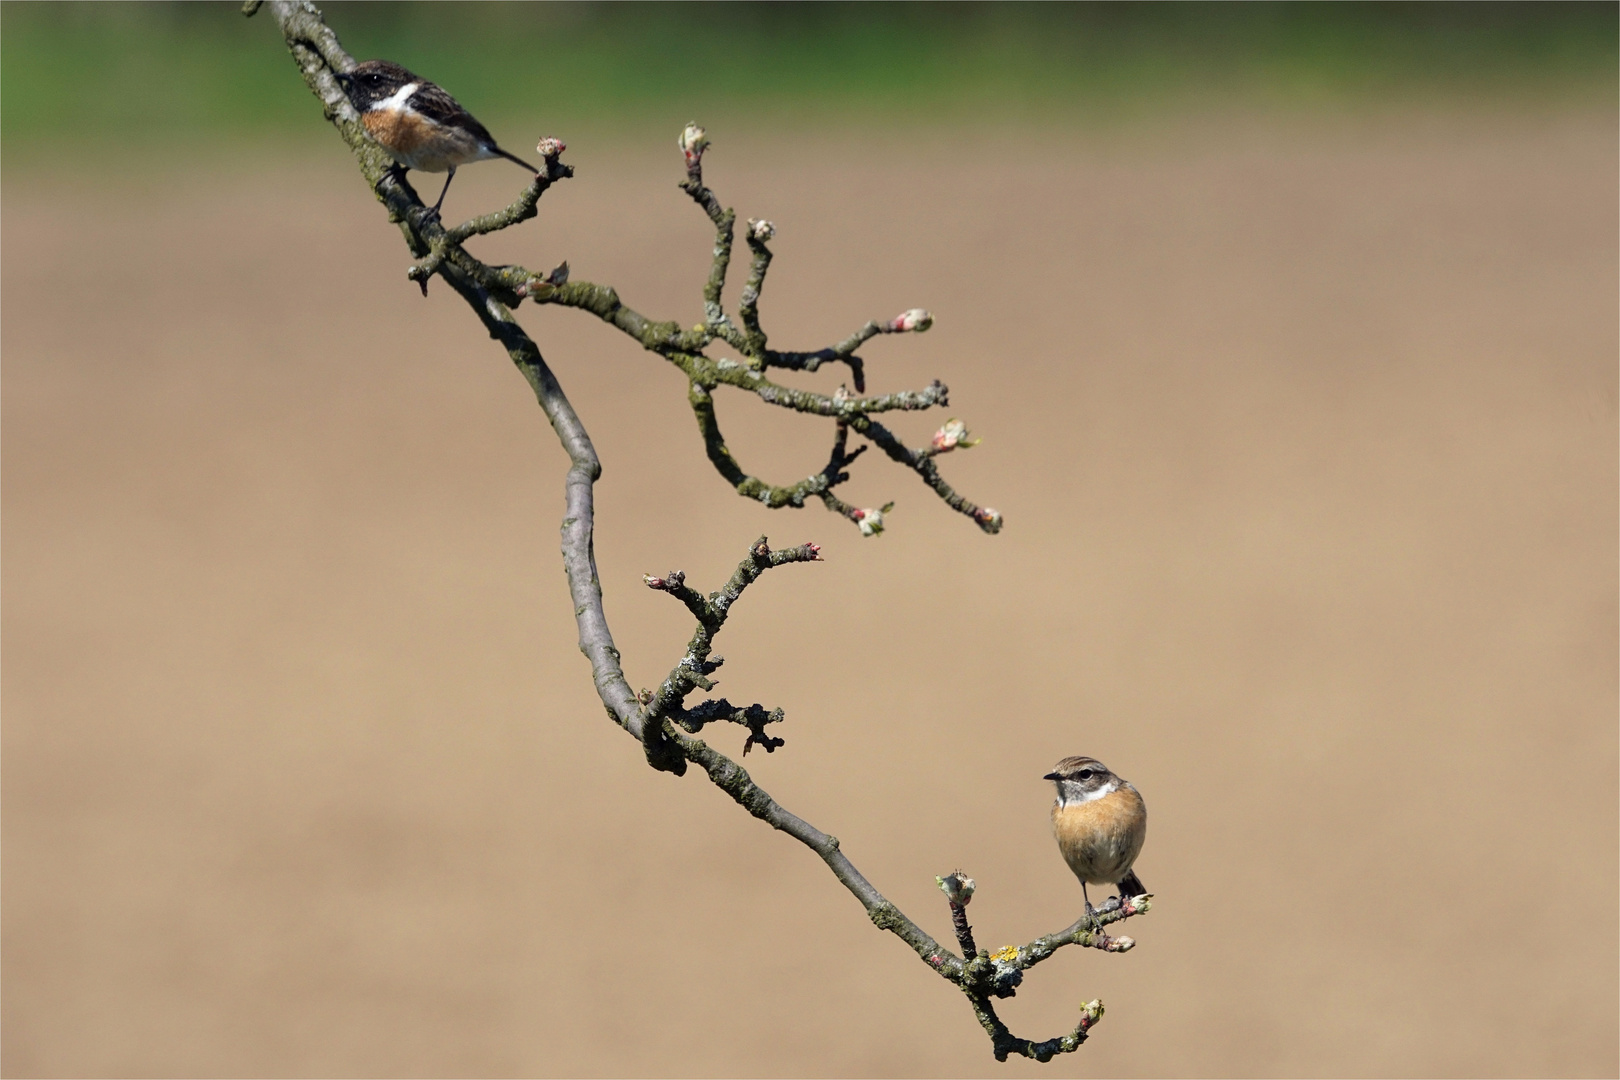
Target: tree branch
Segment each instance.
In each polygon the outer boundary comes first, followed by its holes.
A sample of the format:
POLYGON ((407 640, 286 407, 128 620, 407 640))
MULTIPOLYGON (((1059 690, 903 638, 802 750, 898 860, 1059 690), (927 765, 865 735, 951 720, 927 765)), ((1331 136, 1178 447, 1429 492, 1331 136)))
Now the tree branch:
MULTIPOLYGON (((426 292, 427 280, 448 261, 510 308, 526 300, 587 310, 683 370, 692 384, 691 399, 711 462, 737 492, 773 508, 804 505, 806 495, 824 493, 811 479, 795 485, 773 485, 744 473, 718 439, 711 392, 723 384, 751 392, 764 402, 848 424, 868 414, 900 410, 923 410, 947 403, 948 391, 938 380, 923 389, 868 397, 820 394, 779 385, 760 374, 765 366, 812 372, 829 359, 848 363, 859 394, 865 391, 864 366, 853 350, 877 334, 924 332, 932 326, 932 315, 914 308, 884 323, 873 321, 836 346, 813 353, 773 353, 766 348, 767 337, 758 316, 758 299, 772 257, 765 243, 775 232, 771 222, 750 220, 747 238, 753 257, 739 312, 744 325, 740 331, 723 310, 721 299, 732 250, 735 214, 721 205, 702 179, 701 162, 709 141, 702 128, 689 124, 678 140, 688 168, 682 186, 717 227, 713 259, 703 293, 706 322, 686 331, 675 320, 652 320, 625 304, 613 287, 568 279, 565 266, 542 276, 519 265, 489 267, 464 250, 463 240, 515 225, 535 215, 538 198, 554 181, 574 174, 557 160, 565 145, 551 137, 538 144, 546 168, 510 207, 446 230, 421 203, 414 190, 392 168, 382 177, 366 174, 395 219, 404 223, 412 251, 425 257, 406 272, 426 292), (727 343, 745 355, 742 363, 704 353, 715 340, 727 343)), ((890 450, 890 456, 913 468, 952 508, 969 515, 986 533, 999 531, 1001 518, 957 496, 937 474, 890 450)), ((858 525, 862 519, 839 500, 823 502, 858 525)), ((852 423, 864 435, 864 423, 852 423)), ((880 531, 862 527, 867 536, 880 531)))
POLYGON ((922 309, 912 309, 884 323, 873 320, 836 345, 812 352, 782 352, 767 350, 764 355, 765 366, 814 372, 824 363, 835 361, 845 362, 850 368, 857 393, 865 390, 864 365, 860 357, 855 355, 855 350, 873 337, 882 334, 927 331, 932 325, 932 315, 922 309))
POLYGON ((757 360, 765 354, 767 335, 759 323, 758 304, 772 256, 766 244, 774 235, 774 226, 770 221, 749 219, 746 237, 752 256, 749 276, 739 299, 739 315, 743 322, 746 334, 745 349, 747 355, 757 360))
MULTIPOLYGON (((699 330, 681 331, 675 323, 655 323, 623 306, 612 288, 568 281, 567 263, 541 277, 519 267, 489 267, 464 250, 462 241, 531 219, 545 189, 573 172, 557 160, 563 148, 555 139, 539 144, 546 167, 508 208, 446 230, 428 213, 415 192, 368 137, 332 75, 354 67, 314 5, 306 0, 273 0, 269 5, 300 71, 418 260, 412 277, 423 285, 436 273, 461 297, 523 375, 569 457, 561 547, 582 651, 590 662, 596 691, 611 719, 640 742, 653 767, 682 774, 690 761, 749 813, 811 848, 861 904, 874 924, 903 940, 929 967, 964 991, 999 1060, 1015 1053, 1041 1060, 1078 1048, 1102 1014, 1101 1002, 1088 1002, 1074 1031, 1039 1043, 1014 1037, 996 1015, 990 999, 1012 996, 1024 972, 1071 943, 1120 953, 1132 947, 1131 939, 1103 934, 1103 927, 1150 910, 1149 896, 1105 903, 1098 915, 1018 948, 975 952, 963 896, 947 891, 962 956, 949 952, 877 891, 842 852, 838 841, 780 806, 740 765, 696 737, 706 724, 725 719, 749 729, 743 752, 758 744, 772 752, 784 742, 763 730, 784 714, 755 704, 739 709, 722 697, 686 709, 683 701, 695 688, 712 689, 711 675, 723 662, 711 649, 739 597, 767 570, 787 563, 821 561, 814 543, 774 552, 761 536, 725 585, 705 597, 688 587, 679 571, 645 582, 677 598, 699 623, 684 654, 657 692, 631 693, 608 625, 594 554, 593 486, 602 469, 589 435, 533 340, 517 325, 510 308, 525 298, 588 309, 689 372, 692 402, 713 463, 738 490, 771 505, 799 505, 811 493, 870 533, 882 512, 850 508, 830 493, 865 447, 847 451, 847 433, 853 428, 920 475, 952 506, 974 517, 987 532, 1000 528, 1000 515, 963 500, 938 477, 932 456, 968 442, 958 421, 939 429, 931 449, 910 451, 869 415, 887 409, 925 408, 945 402, 945 388, 937 382, 922 391, 873 398, 810 394, 771 384, 754 368, 702 355, 711 340, 743 341, 759 364, 810 371, 826 360, 849 361, 861 384, 855 348, 875 334, 927 329, 926 312, 909 311, 886 325, 871 323, 839 345, 815 354, 768 353, 757 325, 757 299, 770 259, 751 222, 750 247, 755 252, 743 332, 735 329, 719 308, 729 258, 733 217, 701 182, 701 155, 708 142, 701 129, 689 126, 680 140, 689 167, 686 189, 717 225, 716 253, 704 294, 710 318, 699 330), (713 415, 711 391, 721 383, 750 389, 769 402, 835 419, 834 445, 824 470, 791 488, 772 488, 743 473, 725 447, 713 415)), ((261 6, 250 0, 243 9, 249 16, 261 6)))

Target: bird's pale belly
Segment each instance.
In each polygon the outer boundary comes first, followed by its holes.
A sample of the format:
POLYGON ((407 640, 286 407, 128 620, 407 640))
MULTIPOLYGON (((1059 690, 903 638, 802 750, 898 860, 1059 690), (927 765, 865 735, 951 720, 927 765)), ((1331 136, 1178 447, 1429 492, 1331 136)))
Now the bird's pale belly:
POLYGON ((1054 806, 1052 813, 1054 833, 1066 862, 1081 881, 1087 884, 1115 884, 1125 877, 1141 850, 1145 839, 1146 813, 1141 797, 1132 788, 1124 787, 1101 798, 1085 802, 1054 806))

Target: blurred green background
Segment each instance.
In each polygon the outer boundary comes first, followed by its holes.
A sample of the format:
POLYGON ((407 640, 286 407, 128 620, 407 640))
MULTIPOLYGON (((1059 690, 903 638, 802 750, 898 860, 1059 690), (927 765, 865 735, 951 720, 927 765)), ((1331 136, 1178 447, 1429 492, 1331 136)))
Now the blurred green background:
MULTIPOLYGON (((810 123, 853 116, 928 123, 1108 124, 1168 110, 1239 107, 1274 110, 1345 108, 1491 98, 1614 101, 1617 87, 1617 7, 1614 3, 1272 4, 595 4, 330 4, 324 9, 347 48, 359 57, 389 57, 448 87, 488 123, 544 108, 550 129, 668 127, 698 114, 709 124, 739 117, 810 123)), ((322 134, 311 100, 291 71, 269 18, 242 19, 235 4, 119 4, 7 2, 0 6, 0 135, 13 164, 44 154, 123 151, 208 137, 322 134)))

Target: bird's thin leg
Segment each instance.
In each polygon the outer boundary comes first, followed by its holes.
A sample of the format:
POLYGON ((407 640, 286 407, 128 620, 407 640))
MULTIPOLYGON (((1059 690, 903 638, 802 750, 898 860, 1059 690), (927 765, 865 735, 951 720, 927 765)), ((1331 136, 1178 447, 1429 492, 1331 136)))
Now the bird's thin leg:
POLYGON ((1089 896, 1086 887, 1086 883, 1082 881, 1082 887, 1083 897, 1085 901, 1085 913, 1086 917, 1091 923, 1094 930, 1100 928, 1097 918, 1097 912, 1089 900, 1089 896))
POLYGON ((433 219, 439 219, 441 208, 451 182, 457 169, 453 166, 448 169, 447 180, 436 203, 429 209, 429 216, 433 219))

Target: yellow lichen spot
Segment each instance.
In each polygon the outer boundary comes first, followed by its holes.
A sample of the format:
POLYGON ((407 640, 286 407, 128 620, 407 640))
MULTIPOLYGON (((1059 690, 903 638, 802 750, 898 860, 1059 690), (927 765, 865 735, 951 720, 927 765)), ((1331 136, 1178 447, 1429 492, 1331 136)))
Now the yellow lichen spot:
POLYGON ((1002 948, 991 955, 990 960, 998 962, 1011 962, 1017 958, 1018 952, 1017 947, 1009 945, 1002 948))

